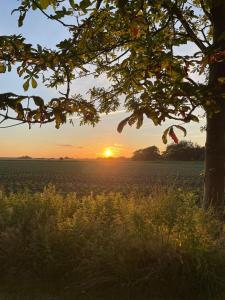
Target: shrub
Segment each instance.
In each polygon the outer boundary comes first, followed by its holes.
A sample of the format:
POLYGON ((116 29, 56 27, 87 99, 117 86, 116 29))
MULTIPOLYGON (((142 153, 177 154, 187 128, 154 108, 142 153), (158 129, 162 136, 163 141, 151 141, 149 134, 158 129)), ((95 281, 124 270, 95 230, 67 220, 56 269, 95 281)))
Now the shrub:
POLYGON ((193 193, 180 190, 157 191, 147 198, 134 194, 127 196, 116 193, 102 194, 97 196, 89 195, 79 198, 74 193, 63 196, 57 193, 54 187, 50 186, 41 193, 32 194, 26 193, 6 195, 1 195, 0 204, 0 252, 1 280, 15 280, 39 282, 44 281, 77 290, 88 290, 98 288, 110 288, 145 291, 153 295, 169 295, 180 296, 185 294, 192 295, 202 295, 212 297, 223 290, 225 282, 225 254, 223 229, 210 212, 206 213, 196 205, 196 198, 193 193))

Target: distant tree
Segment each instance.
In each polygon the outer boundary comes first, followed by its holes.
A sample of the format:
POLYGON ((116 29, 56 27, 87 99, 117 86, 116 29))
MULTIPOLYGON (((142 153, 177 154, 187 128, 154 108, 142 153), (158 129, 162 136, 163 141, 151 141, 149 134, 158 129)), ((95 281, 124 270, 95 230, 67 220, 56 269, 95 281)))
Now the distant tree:
POLYGON ((18 159, 27 160, 32 159, 32 157, 26 155, 24 156, 18 157, 18 159))
POLYGON ((171 144, 167 146, 166 150, 163 154, 163 158, 167 160, 175 160, 188 161, 193 160, 199 161, 204 160, 205 152, 205 151, 204 147, 202 147, 196 144, 194 144, 190 141, 181 141, 180 143, 176 144, 171 144))
POLYGON ((144 149, 140 149, 134 152, 132 159, 133 160, 141 160, 146 161, 144 160, 150 161, 155 160, 159 160, 161 157, 159 149, 155 146, 151 146, 149 147, 144 149))

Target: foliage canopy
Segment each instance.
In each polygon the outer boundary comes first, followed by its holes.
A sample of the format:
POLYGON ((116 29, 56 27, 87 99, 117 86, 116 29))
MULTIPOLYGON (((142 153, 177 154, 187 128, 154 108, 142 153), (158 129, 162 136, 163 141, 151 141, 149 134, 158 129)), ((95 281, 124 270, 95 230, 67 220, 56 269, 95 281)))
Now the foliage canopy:
POLYGON ((189 141, 181 141, 177 144, 171 144, 167 145, 165 152, 163 154, 164 159, 168 160, 172 160, 193 161, 203 161, 205 157, 205 148, 193 143, 189 141))
POLYGON ((160 160, 185 161, 203 161, 205 157, 205 147, 202 147, 197 144, 194 144, 190 141, 181 140, 179 143, 175 144, 176 143, 168 144, 165 151, 161 154, 157 146, 152 146, 142 149, 137 150, 133 153, 132 160, 149 161, 160 160))
POLYGON ((157 146, 151 146, 144 149, 142 149, 136 150, 133 154, 132 159, 135 160, 142 160, 146 161, 148 160, 152 161, 153 160, 159 160, 161 157, 160 152, 157 146))
MULTIPOLYGON (((223 59, 225 54, 219 45, 212 47, 211 42, 211 26, 210 1, 194 0, 149 0, 133 1, 121 0, 117 1, 109 0, 83 1, 65 0, 20 0, 20 6, 14 11, 19 13, 18 23, 20 27, 30 10, 39 10, 50 19, 60 23, 67 28, 70 33, 70 38, 63 40, 53 50, 27 44, 22 36, 0 36, 0 73, 9 72, 14 65, 17 69, 18 75, 24 78, 24 90, 28 91, 30 84, 34 89, 37 85, 37 79, 41 76, 45 85, 51 87, 66 85, 66 92, 49 101, 38 96, 31 96, 15 95, 11 93, 1 94, 1 110, 2 122, 10 118, 29 123, 44 123, 55 121, 57 128, 66 121, 69 115, 76 113, 81 117, 81 123, 90 123, 94 125, 99 119, 99 113, 107 113, 119 109, 123 98, 123 105, 131 115, 121 122, 117 128, 120 133, 126 124, 132 125, 136 124, 137 129, 141 127, 144 117, 151 119, 155 125, 159 125, 167 119, 171 119, 187 123, 191 121, 198 122, 196 108, 202 107, 207 111, 215 111, 219 109, 212 97, 214 91, 205 84, 195 79, 197 74, 207 76, 207 68, 210 63, 223 59), (91 75, 97 77, 105 74, 110 81, 110 87, 94 87, 89 90, 89 96, 75 95, 71 96, 70 85, 72 80, 91 75), (30 108, 29 101, 33 101, 36 106, 35 110, 30 108), (10 117, 9 110, 16 111, 16 117, 10 117)), ((165 131, 163 140, 166 144, 168 133, 175 141, 176 137, 172 129, 165 131)))

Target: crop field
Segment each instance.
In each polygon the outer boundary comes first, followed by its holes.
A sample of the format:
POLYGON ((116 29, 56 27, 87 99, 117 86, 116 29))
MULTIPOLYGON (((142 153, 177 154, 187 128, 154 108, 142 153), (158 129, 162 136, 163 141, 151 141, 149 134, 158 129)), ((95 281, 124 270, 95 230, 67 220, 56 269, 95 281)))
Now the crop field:
POLYGON ((203 170, 203 162, 149 162, 127 161, 115 161, 111 160, 101 161, 100 160, 86 161, 30 160, 0 160, 0 189, 8 193, 26 190, 34 192, 42 191, 44 187, 52 183, 60 193, 75 192, 79 195, 91 193, 95 193, 117 191, 124 193, 135 191, 146 194, 150 192, 154 186, 160 185, 165 187, 170 186, 199 189, 203 180, 203 176, 201 174, 203 170))

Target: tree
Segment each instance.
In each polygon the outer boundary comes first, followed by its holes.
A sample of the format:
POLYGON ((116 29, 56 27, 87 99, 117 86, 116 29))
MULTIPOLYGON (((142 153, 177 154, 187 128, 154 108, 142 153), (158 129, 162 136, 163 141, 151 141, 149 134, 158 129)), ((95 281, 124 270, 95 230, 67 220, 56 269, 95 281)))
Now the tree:
POLYGON ((204 160, 204 155, 205 151, 204 147, 200 147, 200 146, 195 144, 195 146, 192 142, 188 141, 181 141, 177 144, 175 144, 175 143, 167 145, 167 147, 164 153, 163 154, 163 158, 167 160, 171 160, 192 161, 199 161, 204 160))
MULTIPOLYGON (((119 124, 117 131, 121 132, 126 124, 142 127, 144 116, 152 120, 155 125, 160 125, 167 119, 188 123, 192 121, 198 122, 198 107, 203 109, 207 119, 207 136, 206 143, 204 208, 208 209, 211 205, 220 216, 224 205, 224 170, 225 130, 225 37, 225 2, 220 0, 94 0, 22 0, 18 10, 20 27, 30 9, 39 10, 49 18, 60 23, 70 31, 71 37, 61 42, 56 50, 37 48, 26 44, 21 36, 0 37, 0 50, 1 72, 10 71, 12 65, 19 62, 18 74, 25 79, 24 90, 28 90, 30 82, 35 88, 37 77, 44 71, 51 69, 51 75, 43 78, 45 84, 54 87, 66 83, 66 92, 56 99, 52 99, 47 105, 40 97, 27 97, 9 93, 1 95, 1 105, 3 121, 9 119, 9 108, 17 112, 17 120, 31 124, 36 122, 43 123, 55 121, 57 127, 66 122, 67 116, 75 112, 82 117, 81 123, 89 122, 94 125, 99 119, 99 113, 117 110, 121 104, 121 99, 125 98, 123 105, 131 115, 119 124), (73 79, 90 75, 98 76, 106 74, 112 85, 108 88, 93 88, 89 91, 90 99, 78 95, 70 97, 70 84, 73 79), (38 109, 31 109, 22 103, 26 99, 34 101, 38 109), (185 44, 191 49, 187 54, 178 49, 185 44), (202 75, 206 81, 196 80, 196 75, 202 75), (71 16, 71 24, 65 23, 71 16)), ((163 141, 167 143, 167 134, 177 143, 173 125, 163 133, 163 141)), ((177 129, 186 130, 178 124, 177 129)))
POLYGON ((132 160, 150 161, 159 160, 161 157, 159 149, 155 146, 151 146, 149 147, 144 149, 140 149, 134 152, 133 155, 132 160))

